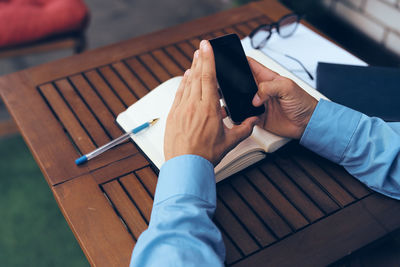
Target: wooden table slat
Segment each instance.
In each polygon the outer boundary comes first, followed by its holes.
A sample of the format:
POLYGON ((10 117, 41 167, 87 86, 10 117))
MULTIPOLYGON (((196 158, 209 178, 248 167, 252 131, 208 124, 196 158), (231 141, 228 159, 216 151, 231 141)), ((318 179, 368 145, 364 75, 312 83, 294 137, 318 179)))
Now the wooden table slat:
POLYGON ((233 27, 228 27, 223 29, 223 30, 225 34, 229 34, 234 33, 238 35, 241 39, 245 37, 244 35, 235 28, 232 26, 233 27))
POLYGON ((112 67, 119 75, 129 87, 132 91, 132 92, 138 99, 146 95, 149 91, 145 86, 142 81, 139 80, 139 79, 123 62, 117 62, 112 64, 112 67))
POLYGON ((77 238, 90 263, 96 266, 128 266, 135 241, 129 233, 102 192, 97 184, 90 175, 84 175, 76 179, 71 180, 54 187, 54 194, 57 201, 72 230, 77 238))
POLYGON ((169 57, 163 50, 159 49, 151 52, 158 62, 163 65, 172 76, 179 76, 183 74, 183 72, 182 68, 169 57))
POLYGON ((232 242, 223 231, 221 232, 225 247, 226 251, 226 263, 229 264, 233 263, 233 262, 237 261, 243 257, 243 256, 239 250, 232 242))
POLYGON ((247 27, 252 31, 253 30, 262 24, 262 23, 259 22, 259 20, 252 20, 247 22, 246 23, 247 27))
POLYGON ((194 48, 189 42, 185 41, 177 44, 177 47, 189 58, 193 58, 194 53, 198 48, 199 47, 194 48))
POLYGON ((144 54, 140 56, 139 57, 139 58, 143 65, 144 65, 152 72, 154 76, 156 76, 158 81, 162 83, 163 82, 171 78, 172 76, 167 71, 165 67, 155 60, 155 58, 150 54, 144 54))
POLYGON ((283 154, 278 154, 279 156, 275 157, 274 161, 280 168, 284 172, 300 187, 304 190, 307 194, 326 214, 330 214, 340 208, 338 204, 317 184, 296 164, 293 161, 283 154))
POLYGON ((186 70, 190 68, 191 64, 191 57, 188 57, 181 52, 174 46, 169 46, 164 48, 166 53, 168 54, 170 58, 174 59, 177 64, 184 70, 186 70))
POLYGON ((239 175, 240 179, 232 177, 231 183, 238 193, 251 207, 263 221, 271 230, 278 238, 282 238, 292 232, 291 228, 285 220, 281 217, 279 215, 269 203, 264 199, 260 195, 250 184, 244 176, 240 176, 239 175))
MULTIPOLYGON (((81 154, 85 154, 102 145, 110 141, 110 137, 106 136, 107 132, 98 119, 94 117, 88 106, 85 105, 83 100, 80 95, 76 94, 75 90, 66 79, 55 81, 58 90, 51 84, 45 84, 40 87, 46 99, 50 105, 55 105, 55 112, 63 125, 69 133, 70 136, 76 137, 73 142, 74 146, 78 148, 81 154), (59 97, 57 90, 61 94, 59 97)), ((132 143, 127 142, 104 153, 108 157, 97 157, 86 164, 91 170, 96 169, 109 163, 126 157, 138 152, 132 143)), ((77 157, 75 156, 68 161, 68 163, 75 165, 74 160, 77 157)), ((119 133, 118 136, 122 133, 120 130, 116 129, 119 133)), ((111 114, 107 117, 114 119, 111 114)))
POLYGON ((110 88, 112 88, 116 95, 118 95, 119 99, 121 99, 125 106, 129 106, 136 102, 138 100, 137 98, 130 90, 126 85, 117 75, 110 66, 104 66, 100 68, 99 67, 99 72, 102 76, 105 81, 109 84, 110 88))
POLYGON ((209 40, 214 38, 214 34, 213 36, 212 32, 211 32, 201 35, 200 39, 209 40))
POLYGON ((246 24, 244 23, 240 24, 235 25, 235 28, 243 34, 243 36, 248 36, 250 33, 252 29, 246 24))
POLYGON ((360 199, 370 194, 371 194, 372 190, 368 189, 367 187, 357 180, 346 171, 345 172, 344 168, 338 165, 331 164, 330 162, 326 162, 325 160, 321 160, 320 165, 330 176, 335 178, 336 181, 350 192, 352 193, 352 195, 358 199, 360 199))
POLYGON ((68 131, 74 143, 79 150, 80 154, 85 154, 95 149, 96 147, 87 133, 68 106, 54 86, 51 84, 41 85, 40 89, 43 94, 46 98, 51 107, 57 115, 64 128, 68 131))
POLYGON ((200 37, 195 37, 197 38, 193 38, 188 41, 193 47, 193 49, 198 49, 201 41, 200 37))
POLYGON ((274 236, 270 231, 256 215, 251 209, 239 196, 231 186, 227 183, 222 183, 218 188, 218 197, 224 201, 224 202, 230 209, 234 214, 238 214, 237 218, 257 242, 259 244, 264 247, 276 240, 274 236))
POLYGON ((150 219, 151 212, 153 204, 153 200, 151 196, 144 187, 135 175, 131 174, 129 174, 119 179, 121 183, 125 189, 128 193, 130 197, 135 203, 145 218, 147 224, 149 223, 150 219))
MULTIPOLYGON (((135 146, 131 142, 127 141, 105 152, 100 156, 95 157, 83 165, 78 166, 78 168, 84 168, 86 165, 90 171, 94 171, 100 168, 107 166, 112 163, 120 161, 124 162, 128 158, 137 154, 139 154, 135 146)), ((70 160, 72 164, 76 164, 74 163, 75 158, 70 160)), ((136 167, 136 164, 132 165, 136 167)))
MULTIPOLYGON (((101 168, 93 169, 91 173, 95 179, 97 183, 101 184, 106 182, 117 177, 125 175, 137 169, 143 168, 149 164, 142 154, 136 152, 136 154, 128 156, 125 158, 120 159, 106 165, 101 168)), ((96 160, 97 158, 101 159, 103 157, 97 157, 89 162, 89 163, 96 160)))
POLYGON ((101 124, 104 128, 108 135, 113 139, 121 135, 122 131, 119 128, 114 121, 114 116, 97 93, 93 90, 89 84, 83 76, 79 74, 68 78, 78 91, 80 95, 88 106, 93 112, 96 118, 101 124))
POLYGON ((221 201, 218 198, 217 202, 217 206, 218 212, 216 212, 214 219, 231 239, 241 251, 243 254, 247 255, 259 249, 259 247, 255 241, 242 225, 238 221, 221 201))
POLYGON ((147 224, 144 218, 140 212, 131 201, 118 181, 119 180, 113 180, 113 181, 103 184, 102 187, 113 205, 133 235, 136 241, 142 232, 147 229, 147 224))
POLYGON ((90 136, 93 140, 96 146, 109 142, 110 138, 101 126, 92 113, 82 100, 77 94, 71 85, 66 79, 62 79, 55 82, 57 87, 83 126, 87 131, 90 136))
POLYGON ((301 154, 302 152, 309 157, 312 161, 316 161, 322 169, 344 188, 354 197, 358 199, 362 198, 373 192, 364 185, 356 179, 349 174, 344 168, 338 165, 334 164, 323 158, 311 152, 306 150, 302 150, 301 154))
POLYGON ((319 183, 342 207, 356 200, 342 187, 317 165, 308 158, 303 156, 297 152, 293 152, 292 156, 293 160, 303 168, 307 173, 313 177, 313 179, 319 183))
POLYGON ((286 197, 279 192, 275 187, 260 171, 254 168, 246 172, 246 176, 251 183, 275 208, 292 227, 297 230, 307 225, 308 223, 307 219, 288 201, 286 197))
POLYGON ((389 233, 397 228, 400 224, 400 216, 393 216, 393 214, 400 212, 400 207, 399 202, 381 195, 374 194, 370 197, 362 199, 358 202, 354 203, 330 216, 307 227, 297 234, 287 237, 276 244, 258 252, 253 255, 238 262, 233 266, 264 266, 267 261, 269 266, 282 266, 282 267, 298 265, 311 266, 326 266, 343 256, 378 238, 378 237, 389 233), (385 226, 382 221, 391 222, 385 226), (390 216, 394 217, 389 220, 385 218, 390 216), (376 205, 377 199, 380 204, 376 205))
POLYGON ((154 73, 153 73, 145 66, 139 61, 137 57, 133 57, 126 60, 125 61, 126 63, 129 67, 131 71, 141 78, 144 84, 148 90, 151 90, 158 86, 160 82, 154 73))
MULTIPOLYGON (((239 37, 241 39, 245 38, 247 35, 241 30, 236 26, 238 25, 233 25, 232 28, 234 33, 236 33, 239 37)), ((228 30, 230 30, 229 27, 228 30)))
POLYGON ((287 177, 276 165, 269 161, 267 161, 263 164, 261 164, 259 168, 263 171, 264 175, 268 177, 271 182, 289 199, 292 204, 293 202, 297 209, 301 211, 304 216, 311 222, 312 222, 326 215, 320 210, 318 206, 313 203, 308 196, 287 177))
POLYGON ((95 91, 99 94, 101 98, 104 102, 106 106, 110 109, 113 114, 114 118, 115 117, 120 113, 125 110, 127 106, 123 103, 119 97, 112 90, 106 83, 96 70, 90 70, 92 71, 85 72, 84 75, 87 79, 87 80, 95 91))
POLYGON ((135 171, 136 176, 140 179, 141 183, 145 186, 147 190, 150 194, 153 199, 154 197, 157 181, 157 176, 153 170, 149 167, 148 167, 135 171))
POLYGON ((216 31, 211 33, 213 37, 214 38, 215 38, 225 35, 225 32, 222 30, 218 30, 220 31, 216 31))
MULTIPOLYGON (((270 24, 276 21, 273 21, 267 17, 265 16, 261 16, 263 17, 260 17, 256 19, 255 20, 256 23, 257 21, 258 25, 265 24, 270 24)), ((253 24, 248 24, 251 25, 253 24)))

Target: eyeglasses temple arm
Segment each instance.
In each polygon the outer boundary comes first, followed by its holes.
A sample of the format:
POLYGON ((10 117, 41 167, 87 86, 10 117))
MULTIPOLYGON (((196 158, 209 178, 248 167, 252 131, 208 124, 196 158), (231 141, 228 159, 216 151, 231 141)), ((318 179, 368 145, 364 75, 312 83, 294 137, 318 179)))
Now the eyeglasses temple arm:
POLYGON ((313 75, 309 72, 301 62, 301 61, 293 57, 286 54, 285 55, 285 56, 297 62, 304 70, 307 74, 311 80, 315 80, 314 79, 313 75))

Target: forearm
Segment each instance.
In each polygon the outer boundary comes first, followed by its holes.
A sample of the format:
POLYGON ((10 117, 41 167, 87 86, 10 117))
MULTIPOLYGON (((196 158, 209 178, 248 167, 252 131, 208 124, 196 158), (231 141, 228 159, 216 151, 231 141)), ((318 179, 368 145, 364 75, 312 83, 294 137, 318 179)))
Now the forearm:
POLYGON ((334 103, 322 100, 317 106, 305 131, 301 139, 300 143, 311 150, 343 166, 350 173, 371 188, 379 192, 394 198, 400 199, 400 123, 395 123, 389 124, 377 118, 371 118, 363 114, 334 103))
POLYGON ((132 255, 131 266, 179 266, 202 265, 215 266, 222 265, 225 257, 225 250, 221 234, 213 222, 212 219, 216 206, 215 179, 213 166, 206 160, 200 157, 191 155, 186 155, 170 159, 161 169, 155 196, 153 208, 149 227, 139 238, 132 255))

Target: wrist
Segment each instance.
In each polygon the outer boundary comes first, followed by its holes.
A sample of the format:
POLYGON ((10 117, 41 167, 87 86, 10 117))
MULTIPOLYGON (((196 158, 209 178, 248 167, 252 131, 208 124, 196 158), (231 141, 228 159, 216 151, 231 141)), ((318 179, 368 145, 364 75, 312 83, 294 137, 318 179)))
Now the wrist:
POLYGON ((302 124, 301 128, 300 133, 297 139, 301 139, 308 125, 315 110, 318 103, 318 102, 314 97, 310 104, 307 110, 304 114, 305 114, 302 124))

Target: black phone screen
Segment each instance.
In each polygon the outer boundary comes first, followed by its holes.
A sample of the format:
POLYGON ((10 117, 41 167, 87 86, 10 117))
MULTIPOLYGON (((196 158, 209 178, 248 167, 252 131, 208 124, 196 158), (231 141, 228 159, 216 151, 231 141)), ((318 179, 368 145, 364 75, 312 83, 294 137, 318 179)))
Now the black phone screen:
POLYGON ((229 115, 234 123, 240 123, 248 117, 255 116, 262 114, 265 110, 264 106, 258 107, 254 107, 252 104, 252 100, 258 89, 250 68, 242 46, 239 37, 235 34, 230 34, 210 40, 213 49, 215 61, 217 78, 229 115))

